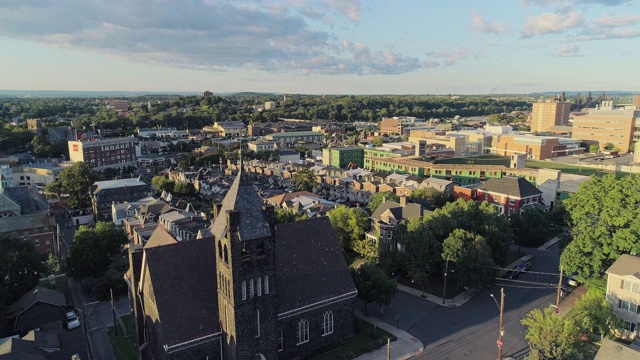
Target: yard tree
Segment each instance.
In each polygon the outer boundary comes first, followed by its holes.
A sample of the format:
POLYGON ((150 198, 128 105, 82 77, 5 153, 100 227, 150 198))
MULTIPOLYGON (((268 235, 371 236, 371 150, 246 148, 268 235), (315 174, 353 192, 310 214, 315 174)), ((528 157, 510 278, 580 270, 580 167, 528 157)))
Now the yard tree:
POLYGON ((336 233, 340 244, 345 251, 351 250, 354 243, 364 237, 364 233, 369 229, 369 221, 366 213, 362 210, 358 208, 349 208, 343 205, 339 205, 334 209, 329 211, 327 214, 336 233))
POLYGON ((367 306, 369 303, 374 302, 380 305, 389 305, 391 302, 396 291, 397 284, 384 273, 379 267, 372 263, 364 263, 359 268, 351 270, 352 276, 358 292, 358 296, 363 300, 365 307, 365 315, 368 315, 367 306))
POLYGON ((510 215, 509 220, 512 230, 513 230, 515 243, 520 246, 538 246, 547 241, 548 232, 548 223, 546 214, 540 210, 535 208, 526 208, 519 213, 510 215))
POLYGON ((75 234, 71 245, 69 249, 69 256, 67 260, 69 275, 78 280, 82 280, 88 278, 100 278, 106 274, 116 257, 121 254, 123 245, 127 243, 127 236, 123 229, 110 222, 98 222, 94 230, 85 226, 81 226, 75 234))
POLYGON ((37 251, 31 242, 12 237, 0 237, 0 310, 4 310, 2 307, 12 303, 37 285, 42 273, 45 273, 46 269, 44 262, 46 257, 37 251))
POLYGON ((599 146, 594 144, 595 145, 590 145, 589 148, 589 152, 592 153, 597 154, 599 151, 599 146))
POLYGON ((491 257, 491 250, 483 237, 463 229, 456 229, 443 241, 443 251, 441 255, 444 260, 448 260, 454 262, 453 268, 462 286, 479 288, 491 284, 496 272, 496 266, 491 257))
POLYGON ((449 196, 443 192, 438 190, 434 188, 421 188, 413 191, 411 195, 411 199, 415 202, 426 203, 431 207, 435 208, 439 208, 445 205, 449 200, 449 196))
POLYGON ((614 313, 611 303, 607 301, 605 291, 596 287, 589 287, 586 293, 575 302, 572 312, 575 318, 584 328, 592 333, 596 333, 600 334, 601 340, 606 335, 612 334, 614 330, 620 326, 620 319, 614 313))
POLYGON ((594 177, 582 184, 577 192, 568 199, 563 202, 569 215, 569 223, 572 238, 562 253, 560 261, 566 272, 570 274, 576 274, 581 281, 587 282, 592 278, 603 276, 607 268, 624 253, 640 253, 640 176, 634 175, 618 178, 611 173, 600 178, 594 177))
POLYGON ((606 142, 608 143, 605 143, 604 148, 606 150, 612 150, 616 147, 615 146, 613 143, 609 142, 606 142))
POLYGON ((385 198, 387 198, 387 200, 392 201, 398 202, 399 201, 399 197, 395 194, 390 192, 381 192, 374 194, 371 198, 371 200, 367 206, 367 207, 371 212, 372 214, 378 208, 385 198))
POLYGON ((279 223, 287 223, 299 221, 308 219, 307 214, 297 215, 294 211, 277 207, 275 209, 276 222, 279 223))
POLYGON ((194 184, 190 182, 179 182, 175 184, 174 189, 173 191, 177 194, 182 195, 193 195, 197 192, 196 191, 194 184))
POLYGON ((159 190, 161 190, 169 192, 173 192, 175 184, 175 182, 171 180, 169 180, 164 176, 158 175, 160 176, 154 176, 151 181, 151 185, 155 188, 159 190))
POLYGON ((403 268, 408 272, 430 274, 439 268, 441 262, 440 255, 442 251, 442 241, 436 238, 433 234, 427 227, 428 217, 421 218, 412 218, 408 222, 399 224, 396 230, 403 250, 402 252, 391 250, 397 254, 404 255, 391 257, 400 263, 391 263, 387 265, 391 268, 403 268))
POLYGON ((559 359, 568 360, 581 360, 587 358, 584 356, 588 351, 588 344, 583 339, 584 332, 580 326, 571 317, 561 317, 555 314, 554 308, 548 307, 543 310, 535 309, 528 313, 526 317, 520 321, 526 328, 525 338, 529 341, 530 355, 531 360, 555 360, 559 359))
POLYGON ((76 162, 64 169, 59 175, 58 179, 47 186, 47 191, 54 193, 65 193, 69 195, 67 202, 68 206, 73 209, 91 207, 90 189, 92 184, 96 181, 97 177, 90 164, 83 162, 76 162))
POLYGON ((302 169, 295 172, 292 179, 294 184, 295 189, 299 191, 312 191, 317 185, 316 176, 312 170, 308 169, 302 169))

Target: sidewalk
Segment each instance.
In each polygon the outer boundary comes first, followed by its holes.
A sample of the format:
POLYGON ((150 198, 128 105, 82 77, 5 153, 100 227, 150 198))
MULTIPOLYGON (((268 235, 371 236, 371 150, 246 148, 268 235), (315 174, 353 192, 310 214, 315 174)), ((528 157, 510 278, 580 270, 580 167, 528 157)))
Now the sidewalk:
MULTIPOLYGON (((398 359, 408 359, 419 354, 423 351, 424 347, 421 341, 412 336, 408 333, 372 316, 365 316, 362 311, 356 309, 355 312, 356 316, 371 324, 392 334, 397 337, 397 340, 390 343, 391 351, 390 358, 395 360, 398 359)), ((353 360, 387 360, 387 345, 381 348, 357 357, 353 360)))

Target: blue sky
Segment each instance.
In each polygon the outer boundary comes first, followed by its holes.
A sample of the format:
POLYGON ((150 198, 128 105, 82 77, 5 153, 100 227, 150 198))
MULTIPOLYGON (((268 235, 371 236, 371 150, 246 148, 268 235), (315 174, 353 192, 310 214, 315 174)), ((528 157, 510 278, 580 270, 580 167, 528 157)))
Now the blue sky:
POLYGON ((251 1, 181 0, 0 0, 0 89, 31 90, 57 90, 236 91, 269 91, 287 93, 340 94, 431 94, 526 93, 538 91, 639 90, 638 61, 640 54, 640 0, 255 0, 251 1))

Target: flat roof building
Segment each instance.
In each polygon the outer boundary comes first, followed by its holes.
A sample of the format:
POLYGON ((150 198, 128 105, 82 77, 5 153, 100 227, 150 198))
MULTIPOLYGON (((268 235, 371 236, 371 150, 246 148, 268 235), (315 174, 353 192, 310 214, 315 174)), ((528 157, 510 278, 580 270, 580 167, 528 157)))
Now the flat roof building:
POLYGON ((531 132, 550 132, 554 126, 562 126, 568 124, 569 116, 571 109, 571 104, 567 102, 552 102, 541 102, 533 103, 531 118, 531 132))
POLYGON ((135 139, 127 137, 125 138, 116 138, 88 141, 69 141, 68 144, 70 161, 77 162, 82 161, 90 164, 97 170, 101 170, 107 168, 117 168, 129 166, 136 166, 136 152, 135 139))
POLYGON ((337 168, 350 169, 356 167, 363 167, 364 165, 365 150, 361 147, 341 147, 337 148, 327 148, 323 149, 323 166, 331 166, 337 168))
POLYGON ((598 144, 601 149, 608 143, 613 144, 622 153, 628 152, 633 142, 640 140, 640 133, 636 127, 636 122, 640 114, 640 110, 630 106, 624 107, 614 107, 612 101, 605 101, 598 108, 592 109, 588 109, 587 115, 581 116, 575 116, 573 120, 573 127, 572 138, 579 139, 592 144, 598 144))

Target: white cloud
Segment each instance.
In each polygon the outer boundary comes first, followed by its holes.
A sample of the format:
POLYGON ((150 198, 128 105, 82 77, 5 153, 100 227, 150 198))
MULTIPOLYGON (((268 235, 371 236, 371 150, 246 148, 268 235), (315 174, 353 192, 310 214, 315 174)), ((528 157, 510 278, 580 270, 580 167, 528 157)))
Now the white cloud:
POLYGON ((559 33, 579 27, 584 24, 584 20, 582 16, 579 12, 573 11, 566 15, 562 15, 554 13, 545 13, 538 16, 531 16, 527 18, 527 21, 522 33, 523 37, 529 37, 539 35, 554 33, 559 33))
MULTIPOLYGON (((7 0, 0 3, 0 37, 32 41, 52 46, 84 49, 120 57, 132 61, 195 69, 214 71, 242 68, 276 72, 289 72, 335 74, 395 74, 413 71, 422 67, 421 59, 397 53, 392 49, 370 49, 367 45, 341 41, 328 31, 311 29, 305 16, 294 12, 283 3, 275 4, 242 5, 224 0, 164 0, 158 4, 146 1, 112 0, 78 1, 74 0, 39 1, 31 0, 7 0)), ((355 22, 359 19, 360 1, 315 0, 313 6, 322 6, 355 22)), ((302 9, 309 1, 296 0, 302 9)), ((308 12, 308 16, 322 14, 320 7, 316 13, 308 12)))
POLYGON ((623 16, 625 15, 615 16, 610 14, 606 14, 597 19, 593 23, 597 26, 603 28, 609 28, 625 26, 636 24, 640 22, 640 16, 623 16))
POLYGON ((585 41, 602 40, 623 39, 640 37, 640 30, 616 29, 607 32, 593 33, 592 34, 577 36, 571 40, 578 41, 585 41))
POLYGON ((452 47, 444 49, 436 50, 427 53, 427 55, 433 59, 430 67, 443 66, 452 66, 460 62, 471 58, 478 59, 483 58, 484 54, 481 52, 477 52, 465 47, 452 47))
POLYGON ((469 27, 471 30, 485 33, 494 34, 498 34, 506 32, 508 29, 506 25, 497 23, 493 24, 486 21, 484 17, 473 11, 471 14, 472 23, 469 27))
POLYGON ((584 56, 584 55, 580 53, 580 47, 574 44, 570 44, 566 43, 568 44, 564 44, 556 51, 555 56, 564 57, 580 57, 584 56))
POLYGON ((618 6, 629 2, 632 0, 578 0, 574 1, 570 0, 522 0, 523 4, 528 5, 544 6, 556 4, 562 6, 573 5, 574 3, 582 5, 594 4, 595 5, 614 6, 618 6))

